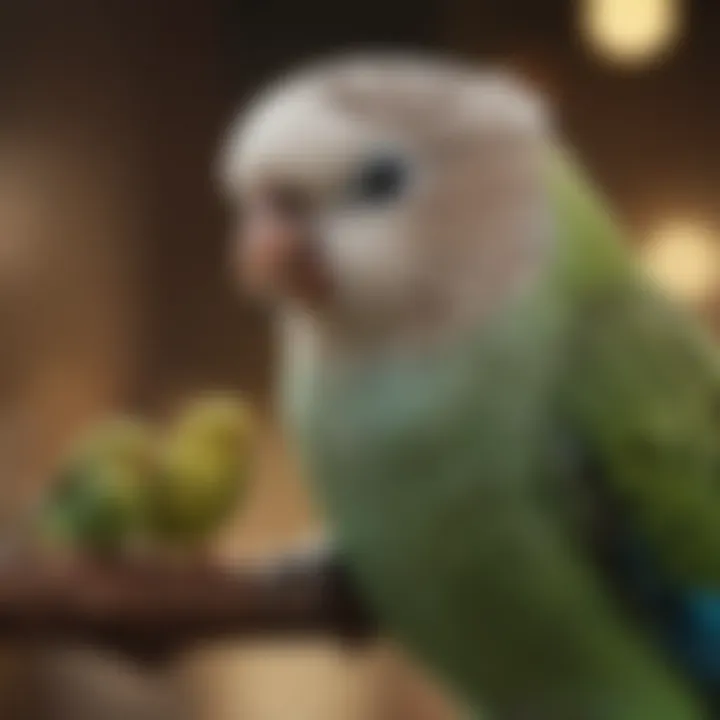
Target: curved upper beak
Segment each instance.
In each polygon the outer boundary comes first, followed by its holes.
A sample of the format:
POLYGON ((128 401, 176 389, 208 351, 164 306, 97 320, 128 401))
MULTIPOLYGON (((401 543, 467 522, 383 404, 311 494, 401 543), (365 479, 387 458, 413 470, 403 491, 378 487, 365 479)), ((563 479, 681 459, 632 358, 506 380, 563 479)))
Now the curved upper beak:
POLYGON ((252 294, 263 297, 284 297, 315 306, 326 301, 330 293, 330 278, 307 214, 299 211, 297 207, 279 201, 271 195, 257 197, 247 208, 234 242, 235 263, 238 268, 241 281, 246 290, 252 294))

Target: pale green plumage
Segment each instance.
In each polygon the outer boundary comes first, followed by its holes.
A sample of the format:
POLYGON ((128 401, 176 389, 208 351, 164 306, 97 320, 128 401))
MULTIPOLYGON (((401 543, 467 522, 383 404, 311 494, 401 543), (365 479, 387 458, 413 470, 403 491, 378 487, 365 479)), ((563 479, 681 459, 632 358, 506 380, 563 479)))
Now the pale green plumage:
POLYGON ((717 358, 700 331, 634 272, 617 229, 566 157, 554 152, 548 179, 558 226, 558 248, 543 277, 476 331, 436 351, 348 369, 315 365, 289 368, 288 395, 303 460, 361 583, 387 628, 439 672, 462 696, 478 706, 485 702, 510 716, 540 720, 696 720, 704 714, 642 630, 632 626, 592 564, 583 534, 585 489, 580 479, 562 476, 554 459, 558 438, 569 433, 586 438, 609 472, 609 489, 628 505, 629 515, 671 573, 717 585, 720 550, 720 506, 717 502, 717 358), (680 527, 693 530, 680 538, 680 527))
POLYGON ((103 422, 82 435, 59 465, 56 475, 43 504, 39 519, 41 533, 53 543, 69 544, 76 549, 97 554, 117 554, 136 542, 142 531, 146 491, 154 480, 155 466, 155 440, 152 428, 133 419, 123 418, 103 422))

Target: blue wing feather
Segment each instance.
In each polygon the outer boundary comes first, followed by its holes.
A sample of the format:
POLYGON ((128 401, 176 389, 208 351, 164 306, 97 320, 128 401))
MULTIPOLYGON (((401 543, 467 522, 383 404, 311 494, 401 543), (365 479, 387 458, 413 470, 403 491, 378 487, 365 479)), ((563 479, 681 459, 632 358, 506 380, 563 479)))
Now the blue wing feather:
POLYGON ((581 474, 585 483, 591 490, 595 519, 591 535, 592 549, 602 573, 635 620, 643 625, 687 676, 709 696, 720 697, 720 590, 684 586, 670 578, 628 522, 622 508, 608 492, 601 466, 575 447, 575 457, 580 459, 581 474))

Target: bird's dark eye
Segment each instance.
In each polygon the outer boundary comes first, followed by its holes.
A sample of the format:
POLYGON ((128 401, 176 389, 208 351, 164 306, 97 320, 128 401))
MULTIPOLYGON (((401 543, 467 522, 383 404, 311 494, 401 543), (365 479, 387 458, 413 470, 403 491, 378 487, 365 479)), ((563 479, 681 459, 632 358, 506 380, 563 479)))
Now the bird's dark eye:
POLYGON ((403 158, 395 155, 379 155, 367 161, 352 180, 350 191, 353 200, 365 204, 379 204, 391 202, 401 196, 406 188, 409 177, 409 169, 407 161, 403 158))

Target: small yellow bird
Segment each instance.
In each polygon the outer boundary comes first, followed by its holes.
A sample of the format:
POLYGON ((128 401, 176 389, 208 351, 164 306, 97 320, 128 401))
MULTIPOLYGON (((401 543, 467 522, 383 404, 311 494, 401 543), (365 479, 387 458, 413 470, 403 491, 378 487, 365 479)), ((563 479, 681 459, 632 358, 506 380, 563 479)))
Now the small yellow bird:
POLYGON ((246 494, 254 455, 253 441, 255 433, 255 425, 248 403, 226 394, 208 394, 194 399, 185 406, 171 427, 160 453, 160 470, 150 492, 148 524, 152 541, 163 548, 195 553, 204 551, 208 543, 227 520, 231 518, 246 494))

